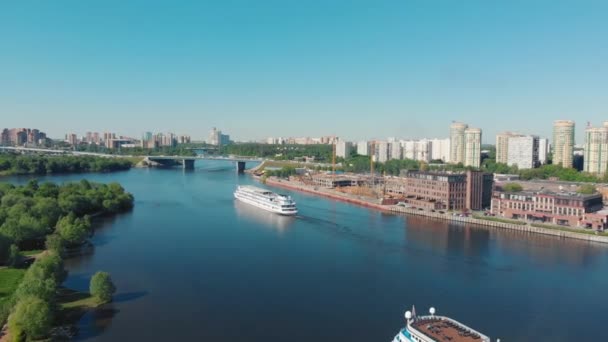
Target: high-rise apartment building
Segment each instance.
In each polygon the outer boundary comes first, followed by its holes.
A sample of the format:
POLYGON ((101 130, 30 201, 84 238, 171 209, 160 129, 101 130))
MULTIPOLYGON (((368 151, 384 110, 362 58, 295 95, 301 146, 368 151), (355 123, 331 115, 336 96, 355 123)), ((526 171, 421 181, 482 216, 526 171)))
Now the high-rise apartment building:
POLYGON ((573 155, 575 132, 575 125, 574 121, 566 120, 558 120, 554 122, 553 129, 553 164, 561 165, 566 168, 571 168, 573 165, 573 155))
POLYGON ((352 149, 352 143, 347 141, 342 140, 338 140, 336 143, 336 156, 339 157, 343 158, 347 158, 350 156, 352 149))
POLYGON ((605 175, 608 164, 608 123, 604 123, 604 127, 588 127, 585 132, 584 159, 583 157, 584 164, 583 171, 599 175, 605 175))
POLYGON ((453 122, 450 127, 450 163, 464 163, 465 159, 465 131, 468 127, 466 124, 458 122, 453 122))
POLYGON ((374 161, 383 163, 387 161, 388 159, 389 154, 388 150, 389 146, 388 142, 384 141, 378 141, 373 144, 374 148, 374 161))
POLYGON ((431 145, 431 153, 430 160, 441 160, 445 163, 450 163, 450 138, 447 139, 433 139, 430 141, 431 145))
POLYGON ((464 146, 464 166, 470 166, 478 168, 480 167, 481 159, 481 141, 482 133, 481 129, 477 128, 466 128, 464 132, 465 145, 464 146))
POLYGON ((550 150, 550 147, 549 140, 545 138, 540 138, 539 141, 539 163, 541 164, 545 164, 548 162, 547 157, 548 159, 548 154, 550 150))
POLYGON ((402 146, 400 142, 393 139, 393 141, 388 143, 389 145, 389 154, 388 158, 391 159, 396 159, 400 160, 403 159, 403 150, 402 146))
POLYGON ((359 141, 357 144, 357 154, 360 155, 369 155, 370 153, 369 148, 370 150, 369 143, 366 141, 359 141))
POLYGON ((512 136, 508 138, 507 144, 508 156, 506 164, 512 166, 516 165, 520 169, 528 169, 537 167, 539 164, 539 136, 528 135, 530 136, 512 136))
POLYGON ((510 132, 504 132, 496 135, 496 163, 501 163, 508 164, 508 144, 509 138, 514 137, 520 135, 510 132))

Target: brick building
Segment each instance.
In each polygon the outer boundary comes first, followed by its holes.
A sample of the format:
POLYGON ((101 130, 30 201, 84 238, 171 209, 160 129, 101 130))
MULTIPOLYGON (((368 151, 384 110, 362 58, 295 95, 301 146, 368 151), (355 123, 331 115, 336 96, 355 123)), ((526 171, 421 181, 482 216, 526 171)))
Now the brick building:
POLYGON ((598 193, 590 195, 584 195, 573 192, 559 192, 541 191, 537 192, 527 191, 510 193, 501 191, 495 191, 492 198, 491 213, 497 216, 512 219, 520 219, 542 223, 548 223, 574 227, 583 227, 585 226, 604 229, 606 226, 606 216, 602 210, 603 206, 602 195, 598 193))

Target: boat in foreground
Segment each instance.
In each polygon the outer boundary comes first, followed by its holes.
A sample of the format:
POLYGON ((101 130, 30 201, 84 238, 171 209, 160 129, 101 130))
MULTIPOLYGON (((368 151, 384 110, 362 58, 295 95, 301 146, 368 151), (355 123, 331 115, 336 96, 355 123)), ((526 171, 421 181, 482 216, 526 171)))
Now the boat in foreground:
MULTIPOLYGON (((435 315, 435 308, 430 308, 428 316, 417 316, 413 306, 411 311, 405 311, 406 326, 394 337, 393 342, 491 342, 490 338, 471 328, 457 321, 447 317, 435 315)), ((500 340, 495 341, 500 342, 500 340)))
POLYGON ((272 191, 253 186, 245 185, 243 186, 238 186, 234 194, 235 198, 243 202, 271 212, 283 215, 288 215, 292 216, 297 214, 296 202, 288 195, 277 194, 272 191))

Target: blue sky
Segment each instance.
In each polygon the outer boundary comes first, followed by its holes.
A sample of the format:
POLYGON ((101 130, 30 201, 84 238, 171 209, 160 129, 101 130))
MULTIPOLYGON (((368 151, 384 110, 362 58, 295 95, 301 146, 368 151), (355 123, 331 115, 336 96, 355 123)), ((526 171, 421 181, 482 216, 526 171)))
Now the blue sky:
POLYGON ((608 1, 547 1, 535 0, 483 1, 452 0, 396 1, 228 1, 0 1, 0 127, 39 127, 57 138, 69 131, 108 130, 139 137, 143 131, 170 131, 204 139, 213 125, 241 140, 278 136, 307 136, 336 135, 352 139, 394 137, 447 137, 450 121, 458 120, 483 129, 485 142, 493 142, 497 131, 512 130, 549 136, 554 119, 571 119, 577 122, 577 142, 582 142, 582 131, 588 120, 597 125, 608 118, 608 1))

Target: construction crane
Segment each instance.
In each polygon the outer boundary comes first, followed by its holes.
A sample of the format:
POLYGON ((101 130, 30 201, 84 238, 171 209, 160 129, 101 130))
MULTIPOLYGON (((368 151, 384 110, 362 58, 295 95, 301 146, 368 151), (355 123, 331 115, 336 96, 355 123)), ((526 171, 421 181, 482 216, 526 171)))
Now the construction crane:
POLYGON ((336 136, 333 136, 333 144, 332 163, 332 180, 335 179, 336 167, 336 136))
POLYGON ((371 181, 370 185, 370 189, 374 192, 375 181, 374 176, 375 171, 374 170, 374 165, 375 145, 375 141, 372 140, 370 143, 370 154, 369 152, 370 158, 370 181, 371 181))

